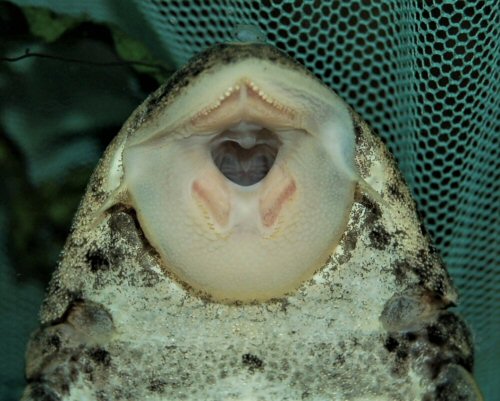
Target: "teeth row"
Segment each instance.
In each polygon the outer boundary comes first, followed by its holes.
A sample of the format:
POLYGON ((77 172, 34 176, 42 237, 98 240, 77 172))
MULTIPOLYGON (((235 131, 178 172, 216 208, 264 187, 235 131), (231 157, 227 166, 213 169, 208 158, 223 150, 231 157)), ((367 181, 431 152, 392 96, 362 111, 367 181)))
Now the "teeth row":
POLYGON ((225 99, 226 99, 232 94, 236 91, 240 91, 240 85, 234 85, 236 86, 227 88, 225 92, 211 105, 198 112, 194 118, 196 119, 199 117, 206 116, 219 107, 225 99))
POLYGON ((292 114, 293 110, 274 99, 273 99, 263 92, 254 82, 250 81, 246 81, 247 86, 263 100, 274 107, 275 108, 280 111, 292 114))
POLYGON ((239 85, 235 85, 234 87, 231 86, 221 95, 219 97, 214 103, 207 107, 206 107, 194 116, 194 120, 198 119, 200 117, 208 116, 209 114, 220 106, 224 100, 228 98, 233 92, 241 90, 239 85))
MULTIPOLYGON (((282 112, 294 115, 293 114, 293 110, 274 99, 270 97, 266 94, 252 81, 246 80, 245 84, 255 93, 263 100, 274 108, 282 112)), ((234 93, 240 90, 240 85, 236 85, 228 88, 226 90, 213 104, 205 108, 199 112, 194 116, 193 121, 206 116, 221 106, 222 102, 234 93)))
MULTIPOLYGON (((216 103, 220 104, 222 102, 227 98, 233 93, 240 90, 240 85, 234 85, 236 86, 227 88, 225 92, 221 95, 216 103)), ((217 105, 216 107, 218 107, 217 105)))

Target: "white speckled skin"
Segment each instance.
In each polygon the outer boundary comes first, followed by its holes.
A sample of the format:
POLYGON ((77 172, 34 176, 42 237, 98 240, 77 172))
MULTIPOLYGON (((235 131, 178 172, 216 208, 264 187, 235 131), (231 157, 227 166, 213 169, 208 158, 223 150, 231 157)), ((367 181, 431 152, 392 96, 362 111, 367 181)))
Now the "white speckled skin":
MULTIPOLYGON (((310 73, 276 50, 264 45, 223 45, 203 53, 146 100, 130 118, 106 152, 92 178, 64 250, 64 257, 54 276, 41 313, 42 327, 33 334, 27 353, 27 376, 29 383, 22 400, 274 400, 384 400, 478 400, 482 399, 471 375, 473 356, 471 337, 465 324, 447 309, 455 304, 457 296, 449 277, 419 221, 414 203, 393 159, 380 140, 354 112, 349 111, 349 123, 353 127, 356 183, 347 221, 338 242, 323 263, 285 293, 259 301, 220 299, 180 281, 145 234, 136 207, 123 180, 121 153, 132 143, 138 143, 135 134, 157 131, 169 109, 193 81, 236 61, 266 59, 282 69, 301 73, 306 81, 314 79, 310 73)), ((326 188, 317 187, 319 200, 326 188)))

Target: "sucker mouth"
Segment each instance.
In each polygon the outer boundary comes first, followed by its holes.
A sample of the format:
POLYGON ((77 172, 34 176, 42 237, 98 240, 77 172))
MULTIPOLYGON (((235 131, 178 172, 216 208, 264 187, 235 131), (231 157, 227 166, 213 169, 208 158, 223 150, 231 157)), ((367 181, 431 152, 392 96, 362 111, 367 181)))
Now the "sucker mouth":
POLYGON ((254 124, 246 122, 241 122, 235 126, 230 127, 226 129, 212 140, 210 147, 212 159, 219 171, 229 180, 238 185, 246 187, 256 184, 263 180, 267 175, 273 166, 282 143, 277 135, 267 128, 254 124))

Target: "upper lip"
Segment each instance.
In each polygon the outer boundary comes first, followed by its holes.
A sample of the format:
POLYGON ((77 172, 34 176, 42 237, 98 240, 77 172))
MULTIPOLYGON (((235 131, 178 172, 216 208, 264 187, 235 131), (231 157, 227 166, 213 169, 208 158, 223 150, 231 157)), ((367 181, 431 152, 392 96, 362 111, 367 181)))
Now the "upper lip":
POLYGON ((282 128, 293 128, 296 124, 297 111, 291 107, 282 103, 258 87, 249 80, 243 79, 237 84, 231 86, 214 102, 193 115, 189 122, 190 127, 194 132, 207 133, 221 131, 236 126, 242 122, 259 126, 266 127, 272 130, 282 128))

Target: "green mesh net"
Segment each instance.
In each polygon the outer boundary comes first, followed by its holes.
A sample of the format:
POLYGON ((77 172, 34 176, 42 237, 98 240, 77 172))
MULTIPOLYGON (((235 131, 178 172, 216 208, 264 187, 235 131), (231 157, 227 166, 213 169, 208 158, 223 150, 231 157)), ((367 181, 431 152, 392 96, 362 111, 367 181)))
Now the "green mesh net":
POLYGON ((476 344, 476 375, 487 400, 500 399, 499 369, 500 359, 500 231, 498 223, 500 204, 499 107, 499 1, 434 1, 398 0, 387 2, 365 0, 333 1, 222 1, 98 0, 94 1, 16 0, 17 4, 49 7, 56 12, 88 17, 94 21, 111 22, 148 46, 155 55, 180 65, 194 54, 215 42, 233 41, 237 38, 260 38, 282 49, 304 64, 341 96, 380 134, 395 155, 416 199, 425 222, 453 277, 461 295, 460 311, 472 327, 476 344))

